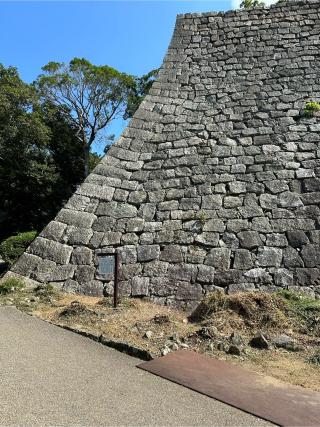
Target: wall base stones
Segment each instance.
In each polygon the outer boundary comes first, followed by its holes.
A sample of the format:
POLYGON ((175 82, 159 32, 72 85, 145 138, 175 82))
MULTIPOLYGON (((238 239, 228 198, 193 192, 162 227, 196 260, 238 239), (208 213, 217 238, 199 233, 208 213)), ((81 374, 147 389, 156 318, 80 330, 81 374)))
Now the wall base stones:
POLYGON ((161 303, 191 306, 209 292, 222 289, 229 293, 249 289, 277 290, 281 288, 300 289, 315 297, 320 298, 320 118, 305 116, 302 112, 307 101, 320 101, 320 0, 305 0, 284 2, 271 7, 224 13, 189 14, 178 16, 175 31, 158 78, 124 133, 55 218, 32 243, 26 252, 12 268, 12 272, 42 283, 51 282, 67 291, 100 295, 113 293, 113 276, 101 277, 98 272, 99 258, 118 251, 120 260, 120 293, 149 299, 161 303))

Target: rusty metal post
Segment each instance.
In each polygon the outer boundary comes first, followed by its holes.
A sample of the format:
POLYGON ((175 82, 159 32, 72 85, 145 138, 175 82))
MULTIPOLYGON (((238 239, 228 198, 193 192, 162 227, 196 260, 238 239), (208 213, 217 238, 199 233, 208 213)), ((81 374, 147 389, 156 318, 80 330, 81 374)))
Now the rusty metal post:
POLYGON ((118 288, 119 270, 119 256, 117 250, 114 255, 115 255, 115 261, 114 280, 114 308, 117 308, 118 300, 118 288))

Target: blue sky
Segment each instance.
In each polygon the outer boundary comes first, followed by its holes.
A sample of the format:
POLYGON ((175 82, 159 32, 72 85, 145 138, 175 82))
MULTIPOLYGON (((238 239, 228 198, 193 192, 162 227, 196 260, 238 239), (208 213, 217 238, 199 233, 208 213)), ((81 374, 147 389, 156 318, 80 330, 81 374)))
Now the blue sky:
MULTIPOLYGON (((239 0, 176 1, 172 0, 162 1, 71 1, 67 2, 61 1, 50 2, 46 1, 10 1, 4 2, 0 0, 0 62, 7 66, 12 65, 17 67, 22 78, 28 82, 33 81, 41 71, 41 67, 50 61, 67 62, 74 57, 85 57, 95 64, 107 64, 127 73, 140 75, 160 66, 173 32, 176 15, 180 13, 228 10, 235 6, 239 0)), ((118 120, 109 131, 118 135, 125 124, 118 120)), ((96 146, 96 150, 100 151, 102 147, 96 146)))

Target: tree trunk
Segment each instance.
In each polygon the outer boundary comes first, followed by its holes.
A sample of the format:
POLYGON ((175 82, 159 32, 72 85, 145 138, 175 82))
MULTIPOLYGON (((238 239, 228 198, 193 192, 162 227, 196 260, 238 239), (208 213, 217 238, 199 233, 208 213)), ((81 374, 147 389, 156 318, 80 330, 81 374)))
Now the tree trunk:
POLYGON ((84 177, 86 178, 89 174, 89 158, 90 148, 85 142, 84 147, 84 177))

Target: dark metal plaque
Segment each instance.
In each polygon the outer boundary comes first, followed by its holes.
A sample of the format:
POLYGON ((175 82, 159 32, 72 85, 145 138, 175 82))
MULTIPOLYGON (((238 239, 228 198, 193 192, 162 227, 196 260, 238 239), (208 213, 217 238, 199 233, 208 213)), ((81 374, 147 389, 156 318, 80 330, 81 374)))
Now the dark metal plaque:
POLYGON ((113 255, 108 255, 104 256, 100 256, 98 259, 98 273, 100 277, 111 280, 113 277, 115 269, 115 256, 113 255))
POLYGON ((294 427, 303 426, 320 426, 320 393, 311 390, 281 382, 273 378, 263 376, 227 362, 189 351, 179 350, 160 358, 138 365, 138 367, 159 376, 216 399, 274 423, 277 425, 294 427))

